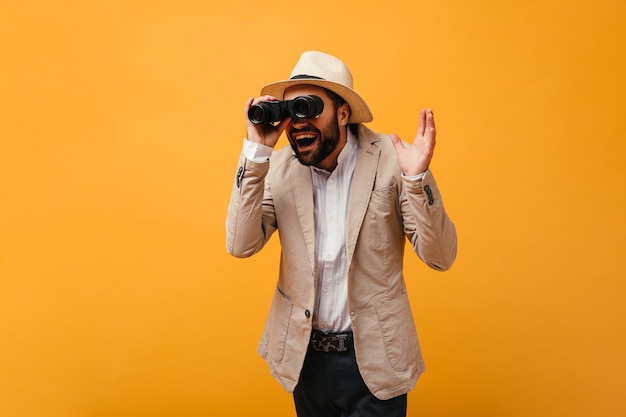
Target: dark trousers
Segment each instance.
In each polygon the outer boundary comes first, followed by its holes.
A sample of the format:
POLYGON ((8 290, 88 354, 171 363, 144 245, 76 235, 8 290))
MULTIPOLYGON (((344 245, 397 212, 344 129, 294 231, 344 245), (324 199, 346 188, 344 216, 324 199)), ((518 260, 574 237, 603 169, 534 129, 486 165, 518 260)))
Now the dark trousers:
POLYGON ((357 366, 354 351, 351 347, 348 352, 322 352, 316 351, 309 347, 301 374, 299 382, 294 391, 294 401, 298 417, 405 417, 407 408, 407 394, 387 400, 379 400, 369 391, 360 374, 357 366))

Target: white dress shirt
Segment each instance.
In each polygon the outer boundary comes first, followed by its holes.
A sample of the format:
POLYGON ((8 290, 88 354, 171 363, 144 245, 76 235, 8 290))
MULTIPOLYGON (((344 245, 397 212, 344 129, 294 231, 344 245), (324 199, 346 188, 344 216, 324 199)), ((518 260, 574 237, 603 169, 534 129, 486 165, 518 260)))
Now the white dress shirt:
POLYGON ((311 167, 313 184, 315 223, 317 273, 316 292, 316 303, 313 318, 313 327, 324 332, 339 332, 352 329, 348 306, 348 286, 347 282, 348 270, 346 248, 346 225, 351 182, 356 162, 359 143, 348 131, 347 143, 339 155, 337 167, 331 172, 317 168, 311 167))

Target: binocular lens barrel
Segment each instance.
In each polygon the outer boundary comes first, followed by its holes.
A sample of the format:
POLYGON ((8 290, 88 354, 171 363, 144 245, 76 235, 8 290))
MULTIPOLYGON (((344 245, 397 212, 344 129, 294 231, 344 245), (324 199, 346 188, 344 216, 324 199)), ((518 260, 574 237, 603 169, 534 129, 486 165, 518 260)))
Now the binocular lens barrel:
POLYGON ((251 106, 248 112, 248 117, 251 122, 255 124, 265 124, 269 123, 268 117, 268 113, 265 106, 260 105, 265 103, 260 104, 251 106))
POLYGON ((291 100, 271 101, 262 102, 255 105, 251 106, 248 112, 248 117, 251 122, 255 124, 272 124, 281 121, 289 116, 295 119, 313 118, 319 116, 322 112, 324 107, 322 99, 318 96, 314 95, 300 96, 291 100))
POLYGON ((313 95, 303 96, 297 97, 292 100, 292 105, 290 110, 290 114, 295 118, 300 119, 317 117, 323 110, 323 102, 320 97, 313 95))

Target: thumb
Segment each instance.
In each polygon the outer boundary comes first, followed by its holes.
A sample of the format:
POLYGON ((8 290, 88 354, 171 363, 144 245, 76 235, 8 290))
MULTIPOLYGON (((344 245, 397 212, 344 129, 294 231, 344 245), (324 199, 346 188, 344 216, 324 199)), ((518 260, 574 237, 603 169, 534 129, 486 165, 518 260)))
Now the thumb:
POLYGON ((390 138, 395 148, 397 153, 403 152, 405 149, 404 145, 402 141, 398 135, 394 133, 390 133, 390 138))

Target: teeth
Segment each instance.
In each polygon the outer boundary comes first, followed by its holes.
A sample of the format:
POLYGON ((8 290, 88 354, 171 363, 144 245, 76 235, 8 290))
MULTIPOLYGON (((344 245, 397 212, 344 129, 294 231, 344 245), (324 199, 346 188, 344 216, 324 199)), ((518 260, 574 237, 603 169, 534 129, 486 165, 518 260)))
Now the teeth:
POLYGON ((313 134, 302 134, 300 135, 296 135, 295 138, 297 140, 315 139, 315 135, 313 134))

